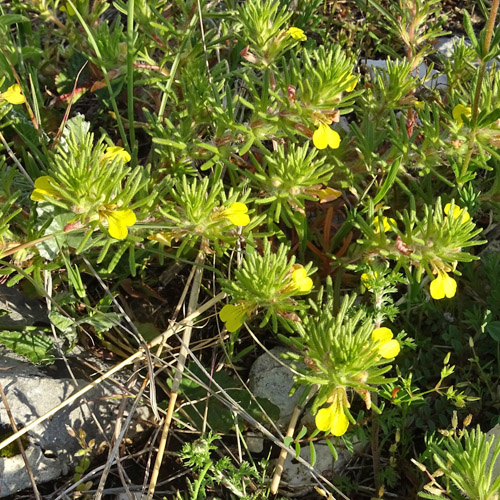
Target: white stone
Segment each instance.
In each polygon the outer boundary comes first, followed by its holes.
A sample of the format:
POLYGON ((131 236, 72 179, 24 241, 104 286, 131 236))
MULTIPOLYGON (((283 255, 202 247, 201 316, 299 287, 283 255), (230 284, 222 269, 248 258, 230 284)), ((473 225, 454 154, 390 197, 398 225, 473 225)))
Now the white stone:
POLYGON ((303 388, 299 388, 291 397, 289 393, 294 383, 294 374, 289 366, 290 362, 282 358, 281 354, 287 352, 287 349, 280 347, 276 347, 270 350, 270 354, 265 353, 258 358, 254 363, 250 371, 249 380, 249 388, 256 397, 266 398, 280 409, 280 416, 276 423, 278 426, 287 427, 294 408, 303 392, 303 388))

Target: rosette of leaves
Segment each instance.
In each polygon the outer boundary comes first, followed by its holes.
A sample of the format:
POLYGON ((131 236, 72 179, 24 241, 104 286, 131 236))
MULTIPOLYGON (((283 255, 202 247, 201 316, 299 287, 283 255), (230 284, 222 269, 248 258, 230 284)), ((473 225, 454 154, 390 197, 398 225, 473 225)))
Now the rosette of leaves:
POLYGON ((240 267, 234 270, 233 279, 227 279, 223 278, 219 280, 223 291, 232 298, 234 302, 240 306, 245 314, 251 314, 261 309, 265 310, 265 315, 259 326, 263 328, 271 319, 274 332, 278 330, 278 318, 284 327, 290 330, 289 323, 298 319, 298 313, 307 309, 306 304, 295 296, 309 292, 312 287, 312 280, 306 276, 315 272, 310 263, 304 267, 295 263, 294 255, 288 259, 289 247, 281 244, 275 253, 268 240, 264 240, 263 249, 260 251, 253 247, 247 246, 247 252, 240 267), (303 275, 299 280, 294 278, 294 271, 300 270, 303 275))
POLYGON ((312 406, 313 415, 327 401, 336 388, 351 388, 362 396, 368 408, 372 406, 369 391, 377 391, 379 385, 394 382, 394 378, 388 378, 384 375, 391 369, 392 358, 384 357, 380 352, 381 343, 372 337, 375 326, 372 320, 363 309, 357 309, 354 305, 356 296, 345 297, 337 314, 335 310, 331 280, 327 284, 328 290, 325 298, 324 290, 320 291, 316 300, 309 300, 310 311, 306 314, 301 314, 301 322, 294 322, 293 327, 299 336, 291 337, 279 335, 280 339, 294 350, 287 353, 286 357, 292 360, 294 369, 300 374, 295 377, 295 385, 320 386, 312 406))
POLYGON ((326 186, 333 173, 334 165, 330 163, 325 165, 325 158, 316 159, 318 152, 315 148, 311 150, 307 145, 300 147, 292 143, 287 149, 281 144, 274 153, 265 156, 262 162, 257 161, 254 155, 249 154, 255 171, 246 169, 242 172, 251 179, 252 186, 261 193, 261 197, 256 200, 255 204, 268 205, 267 212, 275 222, 282 220, 290 227, 294 225, 298 230, 303 224, 305 213, 305 201, 312 200, 336 199, 342 193, 326 186))
POLYGON ((474 239, 481 233, 481 229, 477 227, 465 209, 459 208, 453 200, 443 208, 439 197, 434 207, 424 205, 424 216, 418 217, 414 200, 411 200, 411 209, 396 214, 399 221, 381 215, 374 217, 373 204, 368 209, 368 219, 373 222, 368 224, 359 213, 356 218, 356 223, 366 237, 359 241, 371 254, 376 253, 388 259, 397 261, 395 271, 402 267, 409 273, 413 267, 416 272, 416 277, 419 282, 424 271, 430 276, 439 271, 443 272, 456 271, 456 262, 469 262, 478 258, 464 249, 484 243, 486 241, 474 239))
MULTIPOLYGON (((250 221, 247 214, 248 209, 243 202, 247 197, 232 190, 226 195, 222 181, 218 180, 214 182, 213 178, 205 177, 201 180, 184 176, 169 190, 170 199, 159 207, 159 211, 163 218, 164 230, 148 238, 169 246, 174 242, 181 241, 177 251, 178 255, 194 247, 200 238, 203 238, 204 251, 212 253, 211 244, 217 253, 221 255, 228 246, 235 243, 239 235, 237 226, 247 226, 250 221)), ((215 178, 221 177, 215 174, 215 178)))

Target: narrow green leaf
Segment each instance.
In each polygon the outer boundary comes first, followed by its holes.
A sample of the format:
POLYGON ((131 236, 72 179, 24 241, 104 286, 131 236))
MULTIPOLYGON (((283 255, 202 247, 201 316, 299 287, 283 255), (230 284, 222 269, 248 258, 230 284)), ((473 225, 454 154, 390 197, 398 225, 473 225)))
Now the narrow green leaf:
POLYGON ((398 157, 393 163, 390 168, 387 176, 380 190, 373 200, 373 203, 376 204, 380 202, 385 196, 394 183, 398 173, 401 162, 401 157, 398 157))
POLYGON ((317 458, 316 451, 314 446, 313 441, 310 441, 310 446, 309 444, 310 450, 310 465, 314 467, 317 458))
POLYGON ((2 14, 0 17, 0 26, 6 26, 17 23, 30 22, 29 18, 26 17, 18 14, 2 14))
POLYGON ((466 10, 464 10, 464 18, 463 23, 466 33, 470 40, 472 45, 476 51, 476 52, 480 53, 478 51, 478 41, 473 28, 470 16, 466 10))

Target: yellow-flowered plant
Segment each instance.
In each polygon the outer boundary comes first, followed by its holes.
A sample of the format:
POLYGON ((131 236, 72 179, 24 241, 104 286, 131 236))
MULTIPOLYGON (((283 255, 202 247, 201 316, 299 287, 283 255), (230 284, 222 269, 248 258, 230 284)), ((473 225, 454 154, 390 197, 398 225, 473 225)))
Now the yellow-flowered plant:
MULTIPOLYGON (((103 140, 94 145, 93 134, 73 134, 68 132, 64 143, 57 149, 46 175, 42 175, 35 180, 34 187, 30 197, 33 202, 53 205, 75 216, 67 222, 69 228, 83 229, 86 233, 81 246, 91 237, 93 229, 99 227, 113 239, 122 240, 128 237, 129 228, 135 225, 137 217, 131 206, 134 195, 149 184, 145 171, 139 167, 133 170, 124 165, 131 157, 120 147, 106 147, 103 140)), ((156 194, 150 194, 133 203, 136 208, 152 201, 156 194)))
POLYGON ((436 299, 451 298, 456 294, 457 282, 447 273, 456 272, 457 262, 468 262, 477 258, 464 249, 484 242, 476 239, 481 230, 477 228, 466 208, 461 208, 452 201, 448 203, 442 209, 441 200, 438 198, 434 209, 424 205, 424 215, 419 217, 414 209, 398 215, 400 222, 396 223, 395 219, 391 218, 375 216, 370 226, 359 216, 357 220, 359 226, 368 237, 362 243, 368 246, 370 258, 376 255, 383 258, 397 261, 396 272, 402 267, 409 274, 415 270, 416 278, 419 282, 424 271, 433 279, 430 289, 431 296, 436 299))
POLYGON ((371 407, 370 391, 377 391, 378 386, 389 381, 384 375, 390 368, 389 363, 400 353, 400 344, 388 327, 375 327, 372 319, 362 310, 354 308, 355 297, 345 297, 338 313, 334 313, 333 293, 330 280, 328 292, 325 302, 321 291, 317 300, 310 302, 312 311, 301 315, 301 322, 294 322, 294 328, 300 336, 291 338, 280 335, 281 339, 294 349, 285 356, 296 362, 303 361, 304 365, 294 364, 294 368, 300 373, 295 379, 297 384, 318 385, 319 389, 312 407, 312 413, 316 415, 316 424, 319 430, 329 432, 337 436, 344 434, 348 428, 349 410, 350 405, 347 390, 351 389, 361 395, 366 404, 367 408, 371 407), (330 406, 319 409, 326 402, 330 406))
MULTIPOLYGON (((218 253, 222 252, 227 244, 234 242, 238 236, 238 228, 248 226, 251 220, 248 214, 249 208, 243 201, 235 201, 237 195, 231 192, 227 199, 221 181, 212 183, 206 176, 200 183, 196 178, 189 180, 185 175, 170 192, 173 201, 158 208, 163 217, 157 221, 162 225, 170 226, 170 229, 152 234, 148 238, 166 245, 171 246, 173 242, 180 242, 178 249, 179 254, 186 249, 193 247, 201 237, 204 242, 204 250, 211 252, 212 250, 207 245, 213 245, 218 253)), ((246 197, 238 196, 242 200, 246 197)))
POLYGON ((264 247, 261 254, 255 249, 247 247, 247 252, 241 266, 235 270, 233 279, 220 279, 222 288, 232 299, 233 304, 229 304, 223 307, 219 314, 220 319, 225 322, 228 331, 235 331, 255 312, 264 311, 265 315, 260 325, 262 328, 271 318, 275 332, 277 329, 277 320, 281 318, 283 325, 288 326, 288 320, 296 319, 299 311, 303 310, 304 304, 295 297, 311 292, 313 281, 309 276, 312 270, 310 265, 304 267, 296 263, 293 257, 289 259, 287 255, 289 247, 281 244, 274 254, 268 241, 264 239, 264 247))

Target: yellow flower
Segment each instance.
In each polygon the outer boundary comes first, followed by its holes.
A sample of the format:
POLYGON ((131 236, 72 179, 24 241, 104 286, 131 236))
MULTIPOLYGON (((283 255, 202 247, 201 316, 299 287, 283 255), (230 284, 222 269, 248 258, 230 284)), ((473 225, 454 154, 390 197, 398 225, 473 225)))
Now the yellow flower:
MULTIPOLYGON (((392 229, 392 228, 391 224, 396 226, 396 221, 392 218, 388 218, 384 216, 382 216, 381 224, 382 224, 384 233, 392 229)), ((373 220, 373 224, 375 228, 374 231, 377 234, 381 233, 380 232, 380 227, 379 216, 375 216, 373 220)))
POLYGON ((327 408, 323 408, 318 411, 315 418, 316 427, 321 431, 328 431, 335 436, 340 436, 346 433, 349 423, 349 421, 344 411, 344 406, 349 406, 345 390, 342 386, 335 389, 332 397, 333 401, 331 405, 327 408))
POLYGON ((431 282, 430 287, 430 293, 432 298, 439 300, 445 297, 452 298, 456 293, 457 285, 456 281, 445 272, 443 271, 438 271, 437 277, 431 282))
POLYGON ((360 278, 361 283, 366 289, 370 289, 371 288, 371 284, 369 283, 372 283, 374 279, 378 277, 378 273, 374 271, 373 273, 363 273, 360 278))
POLYGON ((293 284, 294 289, 295 289, 302 293, 307 293, 312 289, 313 283, 312 279, 307 276, 307 272, 304 267, 300 266, 292 272, 292 276, 291 276, 293 284))
POLYGON ((354 78, 351 83, 349 85, 345 90, 347 93, 352 92, 355 88, 358 82, 358 78, 356 75, 355 79, 354 76, 352 73, 348 73, 345 79, 347 81, 353 79, 351 78, 354 78))
POLYGON ((338 133, 329 126, 323 123, 320 123, 317 130, 313 134, 313 143, 316 148, 321 150, 326 148, 328 146, 333 149, 337 149, 340 144, 340 137, 338 133))
POLYGON ((130 155, 124 148, 116 146, 110 146, 112 147, 107 147, 106 151, 103 157, 104 160, 111 162, 116 158, 120 159, 125 163, 129 162, 131 159, 130 155))
POLYGON ((250 220, 249 216, 247 215, 248 209, 244 203, 236 202, 231 204, 228 208, 222 211, 221 217, 229 219, 231 223, 237 226, 245 226, 249 224, 250 220))
POLYGON ((110 236, 116 239, 124 239, 128 236, 128 231, 127 227, 133 226, 136 222, 136 217, 133 211, 129 209, 121 210, 116 210, 113 205, 104 205, 99 211, 99 217, 101 222, 105 219, 108 224, 108 231, 110 236))
POLYGON ((459 104, 454 107, 452 111, 452 115, 459 127, 461 127, 463 123, 462 116, 470 117, 472 113, 471 112, 471 108, 465 106, 461 104, 459 104))
POLYGON ((22 104, 27 101, 22 93, 21 88, 18 84, 14 84, 8 88, 8 90, 0 94, 1 99, 2 98, 11 104, 22 104))
MULTIPOLYGON (((454 204, 452 216, 454 219, 458 219, 462 214, 463 220, 462 218, 463 223, 469 222, 471 218, 466 208, 462 209, 458 206, 454 204)), ((451 203, 447 203, 444 208, 444 212, 447 216, 448 215, 451 208, 451 203)))
POLYGON ((307 37, 302 29, 295 27, 291 27, 287 30, 287 34, 291 36, 292 38, 296 40, 303 41, 307 40, 307 37))
POLYGON ((49 198, 60 198, 59 193, 54 187, 56 184, 54 180, 49 176, 43 176, 36 179, 34 184, 35 188, 30 197, 31 200, 37 202, 45 201, 49 198))
POLYGON ((220 318, 225 324, 227 331, 232 332, 236 331, 242 326, 248 315, 255 307, 247 302, 241 302, 236 305, 231 304, 227 304, 223 307, 219 313, 220 318))
POLYGON ((400 346, 399 342, 395 339, 393 339, 393 333, 389 328, 385 327, 375 329, 372 333, 372 340, 377 343, 377 348, 379 353, 383 358, 388 359, 396 357, 400 351, 400 346))

